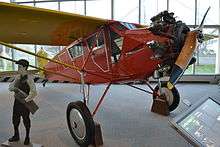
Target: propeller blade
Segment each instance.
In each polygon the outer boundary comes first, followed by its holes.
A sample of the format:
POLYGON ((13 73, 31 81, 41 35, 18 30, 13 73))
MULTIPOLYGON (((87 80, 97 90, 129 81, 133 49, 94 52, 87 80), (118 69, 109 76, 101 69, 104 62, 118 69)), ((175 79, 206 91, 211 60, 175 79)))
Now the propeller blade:
POLYGON ((204 15, 202 20, 198 28, 198 30, 202 31, 204 24, 205 19, 211 7, 209 6, 205 14, 204 15))
POLYGON ((204 34, 204 36, 203 40, 206 41, 220 37, 218 35, 208 34, 204 34))
POLYGON ((190 31, 192 32, 188 32, 184 45, 174 65, 173 66, 169 81, 167 84, 167 87, 170 89, 172 89, 176 83, 183 74, 185 70, 190 62, 191 61, 194 50, 197 48, 197 32, 195 31, 190 31))
POLYGON ((197 29, 188 33, 183 47, 174 65, 171 73, 170 78, 167 84, 167 87, 170 89, 172 89, 178 80, 180 79, 188 65, 189 65, 190 61, 192 58, 193 53, 197 47, 197 41, 199 42, 203 42, 201 41, 200 41, 200 37, 203 38, 202 30, 203 28, 205 19, 211 7, 209 7, 204 15, 201 23, 197 29))

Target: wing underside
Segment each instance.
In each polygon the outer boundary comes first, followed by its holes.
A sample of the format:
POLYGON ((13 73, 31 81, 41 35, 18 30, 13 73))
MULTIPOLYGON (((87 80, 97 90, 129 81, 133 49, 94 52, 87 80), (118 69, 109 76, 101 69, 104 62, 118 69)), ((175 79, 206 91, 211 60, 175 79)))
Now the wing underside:
POLYGON ((30 44, 51 45, 64 46, 70 43, 80 37, 86 36, 86 35, 95 31, 98 27, 107 23, 107 20, 98 18, 85 16, 63 12, 32 7, 27 6, 23 6, 9 3, 0 2, 0 25, 1 23, 0 32, 0 41, 9 43, 24 44, 30 44))

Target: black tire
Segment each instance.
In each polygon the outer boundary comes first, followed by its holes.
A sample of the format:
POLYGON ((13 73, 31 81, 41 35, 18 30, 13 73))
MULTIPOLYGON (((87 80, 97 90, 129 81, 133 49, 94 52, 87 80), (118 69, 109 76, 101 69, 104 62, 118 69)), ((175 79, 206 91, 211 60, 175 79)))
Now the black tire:
POLYGON ((88 147, 88 145, 92 144, 94 140, 95 128, 94 122, 91 114, 88 108, 84 103, 80 101, 75 101, 77 102, 72 102, 68 105, 66 113, 67 117, 67 122, 69 130, 71 135, 77 143, 78 143, 80 147, 88 147), (83 130, 84 135, 82 135, 84 137, 80 138, 80 136, 81 134, 76 134, 80 132, 75 130, 81 130, 79 129, 83 130), (80 120, 73 120, 78 118, 77 117, 79 116, 81 122, 78 121, 80 120), (69 116, 71 115, 75 116, 73 117, 69 116), (80 126, 77 128, 78 124, 80 126), (74 126, 73 128, 73 124, 74 122, 74 126))
MULTIPOLYGON (((178 91, 175 86, 171 91, 173 96, 173 102, 172 100, 171 104, 169 104, 168 108, 170 112, 174 110, 178 107, 180 100, 180 96, 178 91)), ((161 83, 161 88, 167 88, 168 90, 167 86, 167 83, 161 83)), ((154 90, 154 93, 157 93, 159 89, 158 85, 157 85, 154 90)), ((157 98, 156 97, 156 95, 153 95, 153 99, 157 98)))

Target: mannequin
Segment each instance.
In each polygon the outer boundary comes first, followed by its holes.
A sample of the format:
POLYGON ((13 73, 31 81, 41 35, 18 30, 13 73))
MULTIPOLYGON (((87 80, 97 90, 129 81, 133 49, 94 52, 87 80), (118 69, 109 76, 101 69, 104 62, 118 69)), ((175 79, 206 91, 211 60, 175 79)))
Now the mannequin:
POLYGON ((24 143, 24 145, 29 145, 30 143, 30 131, 31 125, 30 114, 30 110, 26 107, 24 103, 27 103, 33 100, 36 96, 37 95, 36 88, 34 81, 32 77, 32 76, 27 74, 27 69, 29 65, 29 63, 27 60, 21 59, 16 62, 17 65, 18 63, 18 71, 19 75, 15 77, 15 79, 9 86, 9 90, 14 92, 15 102, 14 100, 13 113, 12 119, 14 128, 14 136, 13 136, 7 141, 12 142, 18 141, 20 140, 19 131, 19 126, 21 118, 22 116, 23 121, 26 131, 26 135, 24 143), (19 101, 19 99, 24 100, 23 102, 21 101, 19 101), (24 92, 25 94, 25 95, 23 94, 24 92))

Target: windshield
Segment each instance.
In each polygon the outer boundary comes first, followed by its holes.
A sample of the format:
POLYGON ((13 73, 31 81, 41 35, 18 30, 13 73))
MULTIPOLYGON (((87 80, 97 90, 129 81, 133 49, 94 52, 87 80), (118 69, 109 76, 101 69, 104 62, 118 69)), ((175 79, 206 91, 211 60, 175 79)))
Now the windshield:
POLYGON ((121 24, 130 30, 136 29, 137 27, 133 24, 125 22, 120 22, 121 24))

